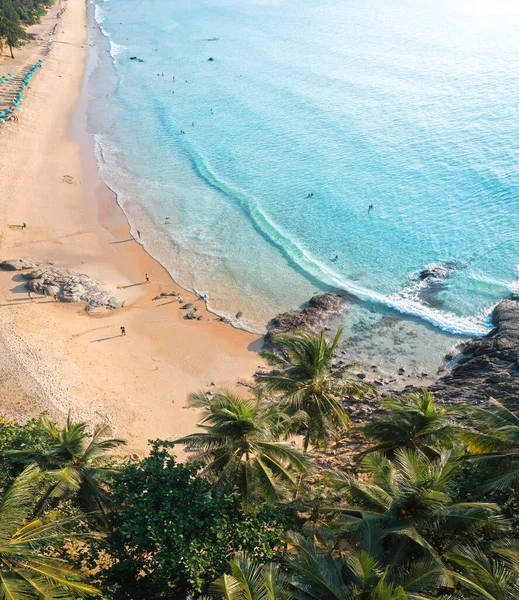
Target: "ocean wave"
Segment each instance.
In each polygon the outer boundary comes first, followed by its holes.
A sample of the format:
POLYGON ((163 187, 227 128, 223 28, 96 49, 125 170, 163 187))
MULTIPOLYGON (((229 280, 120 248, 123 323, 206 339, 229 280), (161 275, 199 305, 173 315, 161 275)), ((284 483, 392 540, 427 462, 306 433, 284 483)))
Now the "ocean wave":
POLYGON ((417 300, 417 285, 399 293, 388 295, 371 290, 346 279, 327 265, 312 255, 281 227, 272 220, 261 208, 259 203, 256 199, 217 177, 203 160, 190 152, 191 164, 197 173, 206 183, 237 202, 260 234, 269 242, 274 245, 289 259, 291 263, 307 275, 318 280, 323 284, 345 291, 361 300, 385 306, 400 313, 418 318, 444 331, 454 334, 469 336, 486 335, 491 329, 488 317, 493 307, 489 307, 485 313, 474 317, 463 317, 450 312, 426 306, 417 300))
MULTIPOLYGON (((216 176, 209 166, 200 158, 188 142, 184 142, 183 148, 192 168, 205 183, 229 198, 240 207, 256 230, 267 241, 280 250, 294 268, 322 285, 344 291, 363 301, 383 306, 412 317, 420 319, 446 332, 457 335, 472 336, 487 335, 491 329, 490 316, 493 306, 476 316, 461 316, 454 313, 427 306, 420 299, 420 294, 429 282, 425 281, 413 281, 409 287, 396 294, 383 294, 367 288, 345 278, 324 262, 313 256, 281 226, 273 221, 262 209, 258 200, 237 187, 216 176)), ((213 313, 226 318, 236 327, 251 331, 257 328, 251 328, 245 321, 237 320, 234 315, 212 308, 206 298, 206 304, 213 313)), ((107 152, 107 140, 102 141, 101 137, 95 136, 98 162, 105 169, 112 161, 103 156, 103 149, 107 152)), ((151 253, 148 247, 144 244, 148 253, 165 267, 174 279, 178 281, 178 275, 166 264, 151 253)), ((110 183, 111 178, 104 176, 105 180, 117 196, 119 205, 124 210, 125 200, 110 183)), ((135 235, 135 231, 126 211, 126 215, 135 235)), ((115 146, 109 154, 117 153, 115 146)))
POLYGON ((94 17, 96 22, 100 25, 104 22, 105 18, 103 11, 99 4, 95 5, 94 13, 94 17))
POLYGON ((517 276, 516 280, 510 283, 509 283, 507 287, 510 292, 515 293, 519 293, 519 265, 516 265, 517 276))
POLYGON ((110 54, 112 57, 114 65, 116 62, 116 57, 120 54, 124 52, 128 49, 126 46, 118 44, 114 42, 110 39, 109 41, 110 45, 110 54))

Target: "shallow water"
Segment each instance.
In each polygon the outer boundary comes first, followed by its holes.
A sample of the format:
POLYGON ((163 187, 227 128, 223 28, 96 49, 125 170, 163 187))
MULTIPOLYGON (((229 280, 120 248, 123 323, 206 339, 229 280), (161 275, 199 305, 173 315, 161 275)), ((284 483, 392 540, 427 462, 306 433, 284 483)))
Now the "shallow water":
POLYGON ((517 88, 519 69, 519 4, 507 1, 454 0, 424 3, 419 1, 227 0, 110 0, 96 4, 96 19, 102 29, 96 44, 107 51, 91 81, 97 93, 89 112, 103 178, 113 188, 147 248, 181 284, 206 294, 211 308, 229 315, 242 312, 238 325, 260 331, 271 316, 300 304, 316 291, 340 288, 362 300, 349 306, 345 318, 352 355, 392 367, 402 362, 429 369, 458 338, 441 332, 472 335, 487 332, 490 309, 516 285, 519 239, 517 88), (444 282, 419 282, 414 275, 428 264, 448 261, 456 268, 444 282))

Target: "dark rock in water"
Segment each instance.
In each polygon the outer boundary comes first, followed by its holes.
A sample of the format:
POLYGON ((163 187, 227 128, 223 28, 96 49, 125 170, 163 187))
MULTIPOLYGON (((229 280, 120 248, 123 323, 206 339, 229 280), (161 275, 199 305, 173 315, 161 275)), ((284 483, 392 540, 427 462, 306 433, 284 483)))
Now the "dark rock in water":
POLYGON ((313 296, 308 303, 298 310, 283 313, 273 318, 267 325, 267 332, 264 339, 264 348, 271 350, 276 346, 273 343, 273 338, 279 335, 285 334, 298 329, 305 329, 315 332, 319 332, 324 326, 326 319, 333 315, 338 315, 341 311, 344 305, 346 297, 344 294, 329 292, 324 294, 313 296))
POLYGON ((418 275, 419 279, 423 280, 431 278, 436 279, 444 279, 454 272, 457 268, 457 264, 453 262, 446 262, 444 263, 440 263, 428 265, 424 270, 420 271, 418 275))
POLYGON ((4 270, 11 271, 18 271, 28 269, 33 269, 38 266, 36 264, 24 259, 17 259, 13 260, 5 260, 0 263, 0 268, 4 270))

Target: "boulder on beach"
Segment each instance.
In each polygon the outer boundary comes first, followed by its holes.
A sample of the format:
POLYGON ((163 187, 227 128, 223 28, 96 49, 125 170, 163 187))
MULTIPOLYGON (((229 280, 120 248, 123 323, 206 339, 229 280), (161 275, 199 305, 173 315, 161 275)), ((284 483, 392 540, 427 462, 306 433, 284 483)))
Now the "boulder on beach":
POLYGON ((65 302, 84 302, 87 311, 91 311, 96 308, 103 307, 110 309, 120 308, 123 304, 106 289, 101 282, 87 275, 78 273, 71 270, 52 267, 53 268, 42 268, 22 274, 27 281, 25 285, 26 289, 38 293, 45 293, 51 296, 56 296, 58 300, 65 302))
POLYGON ((29 269, 33 269, 38 266, 38 265, 30 261, 23 259, 16 259, 12 260, 5 260, 0 263, 0 268, 7 271, 17 271, 29 269))

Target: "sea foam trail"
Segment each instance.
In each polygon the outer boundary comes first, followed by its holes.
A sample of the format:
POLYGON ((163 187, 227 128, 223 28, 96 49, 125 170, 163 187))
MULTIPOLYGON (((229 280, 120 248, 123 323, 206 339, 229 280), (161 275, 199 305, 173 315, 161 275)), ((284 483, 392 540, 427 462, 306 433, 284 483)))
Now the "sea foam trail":
POLYGON ((492 306, 480 318, 459 316, 453 313, 429 307, 411 298, 408 290, 398 294, 384 295, 347 280, 328 266, 314 257, 302 247, 281 227, 272 221, 261 209, 257 200, 246 194, 240 189, 217 177, 209 167, 190 150, 190 159, 193 167, 199 176, 209 185, 236 201, 265 239, 276 246, 294 265, 309 276, 317 279, 324 284, 340 289, 362 300, 382 305, 407 315, 419 318, 444 331, 454 334, 469 336, 487 335, 491 329, 489 318, 492 306))

